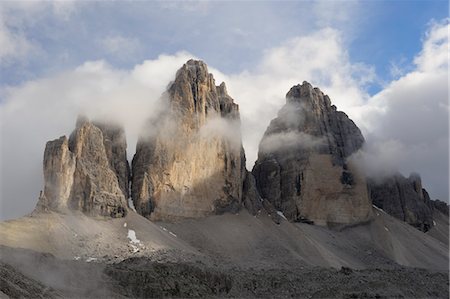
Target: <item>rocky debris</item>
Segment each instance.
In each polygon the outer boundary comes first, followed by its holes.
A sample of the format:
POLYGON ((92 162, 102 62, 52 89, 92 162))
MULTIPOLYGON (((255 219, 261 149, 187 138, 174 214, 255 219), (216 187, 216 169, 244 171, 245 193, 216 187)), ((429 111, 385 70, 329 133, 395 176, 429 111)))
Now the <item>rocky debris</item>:
POLYGON ((175 79, 163 97, 168 107, 157 120, 150 124, 138 142, 136 153, 132 162, 132 196, 137 212, 152 219, 168 219, 188 217, 200 217, 211 214, 219 214, 225 212, 235 212, 240 208, 242 201, 242 187, 245 174, 245 155, 242 147, 238 106, 227 93, 225 84, 216 87, 213 75, 209 74, 206 64, 200 61, 189 60, 177 73, 175 79))
POLYGON ((240 267, 240 265, 216 264, 188 259, 184 261, 171 262, 166 260, 155 260, 149 257, 130 258, 117 263, 90 263, 58 259, 38 252, 26 252, 22 249, 11 248, 0 255, 0 291, 12 298, 34 297, 39 298, 61 297, 66 298, 159 298, 163 297, 178 298, 206 297, 211 298, 386 298, 448 298, 449 292, 448 285, 449 277, 447 271, 436 271, 399 266, 388 268, 373 268, 362 270, 343 270, 321 267, 312 267, 295 263, 276 267, 240 267), (9 251, 15 256, 20 253, 21 259, 11 259, 9 251))
POLYGON ((278 117, 272 120, 264 135, 259 148, 258 158, 252 171, 261 197, 267 199, 275 209, 280 211, 291 221, 299 221, 305 219, 320 225, 327 225, 331 226, 352 224, 367 221, 371 216, 371 205, 368 197, 365 177, 351 164, 347 162, 347 157, 362 147, 364 139, 359 129, 343 112, 337 111, 335 106, 331 104, 329 97, 323 94, 318 88, 313 88, 308 82, 292 87, 286 96, 286 105, 278 112, 278 117))
POLYGON ((281 218, 282 218, 278 212, 274 207, 271 202, 266 199, 263 199, 262 204, 265 210, 268 214, 274 223, 275 222, 276 224, 280 224, 282 220, 281 218))
MULTIPOLYGON (((41 194, 37 207, 37 211, 48 210, 63 212, 69 210, 77 210, 92 216, 100 216, 121 217, 125 216, 127 209, 127 204, 123 190, 120 186, 120 179, 124 180, 120 168, 127 163, 122 150, 126 148, 124 137, 119 142, 107 132, 105 138, 101 129, 82 116, 77 120, 76 128, 68 140, 65 136, 47 143, 44 155, 44 190, 41 194)), ((107 126, 103 126, 103 130, 108 130, 107 126)))
POLYGON ((26 276, 17 270, 13 267, 7 264, 0 261, 0 298, 3 294, 7 296, 6 298, 63 298, 60 294, 53 289, 33 279, 26 276))
POLYGON ((213 267, 200 263, 156 263, 144 258, 132 258, 115 265, 109 265, 104 272, 113 279, 112 287, 117 293, 127 297, 140 298, 159 298, 163 297, 180 298, 205 297, 212 298, 370 298, 448 298, 448 273, 409 268, 354 270, 344 267, 340 270, 325 268, 301 267, 297 268, 293 267, 266 269, 253 269, 213 267))
POLYGON ((369 179, 368 182, 369 193, 373 204, 398 219, 402 220, 422 231, 427 232, 433 225, 433 221, 432 210, 429 204, 429 194, 423 191, 420 177, 416 174, 411 174, 407 179, 399 173, 382 179, 369 179))

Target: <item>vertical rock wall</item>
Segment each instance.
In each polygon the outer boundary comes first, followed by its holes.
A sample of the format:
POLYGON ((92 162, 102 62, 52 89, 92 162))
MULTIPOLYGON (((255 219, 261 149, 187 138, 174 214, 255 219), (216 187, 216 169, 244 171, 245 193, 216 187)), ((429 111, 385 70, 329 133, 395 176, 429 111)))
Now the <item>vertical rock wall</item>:
POLYGON ((138 142, 136 152, 132 164, 132 196, 137 212, 152 219, 168 219, 180 217, 197 217, 229 211, 236 211, 241 206, 242 184, 245 168, 245 158, 241 142, 239 113, 238 107, 228 95, 224 84, 216 86, 212 75, 208 73, 207 66, 203 62, 190 60, 177 72, 175 80, 170 86, 164 98, 168 108, 159 118, 148 127, 138 142))
MULTIPOLYGON (((127 174, 114 166, 127 164, 126 155, 121 155, 126 147, 125 138, 117 140, 112 138, 116 142, 112 142, 109 132, 104 135, 101 129, 84 118, 79 118, 75 130, 68 140, 65 136, 47 143, 44 155, 44 177, 45 181, 44 190, 40 197, 37 208, 64 212, 70 210, 77 210, 91 216, 101 216, 120 217, 125 216, 127 207, 125 190, 121 189, 120 182, 128 181, 127 174)), ((108 126, 103 126, 103 130, 109 130, 108 126)), ((115 127, 114 132, 121 131, 115 127)))
POLYGON ((346 158, 359 149, 365 141, 361 132, 345 113, 336 110, 336 107, 331 105, 330 99, 317 88, 313 88, 308 82, 292 87, 286 97, 286 105, 278 112, 278 117, 272 120, 260 144, 258 158, 252 172, 256 179, 258 189, 262 197, 267 200, 278 210, 282 211, 287 218, 292 221, 312 221, 320 225, 343 225, 366 221, 371 218, 371 205, 368 197, 365 177, 352 165, 346 162, 346 158))

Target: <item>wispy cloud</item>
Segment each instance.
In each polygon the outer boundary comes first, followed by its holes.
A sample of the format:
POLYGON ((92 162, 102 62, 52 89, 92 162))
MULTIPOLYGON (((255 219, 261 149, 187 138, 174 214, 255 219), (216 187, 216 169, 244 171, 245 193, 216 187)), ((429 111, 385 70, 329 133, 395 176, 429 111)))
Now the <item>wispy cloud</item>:
POLYGON ((98 42, 103 51, 111 54, 122 59, 126 59, 131 56, 133 56, 143 51, 143 47, 141 43, 138 38, 134 37, 125 37, 121 35, 109 35, 99 40, 98 42))

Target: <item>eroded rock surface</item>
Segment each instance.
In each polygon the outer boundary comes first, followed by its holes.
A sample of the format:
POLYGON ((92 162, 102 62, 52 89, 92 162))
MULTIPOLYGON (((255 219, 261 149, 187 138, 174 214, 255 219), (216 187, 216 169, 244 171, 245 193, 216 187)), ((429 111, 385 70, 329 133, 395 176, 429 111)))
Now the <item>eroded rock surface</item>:
POLYGON ((433 210, 435 209, 448 215, 448 205, 440 201, 431 200, 426 190, 422 188, 421 177, 417 174, 411 174, 407 179, 399 173, 382 179, 369 179, 368 182, 370 196, 374 205, 382 209, 387 213, 400 220, 404 221, 422 231, 427 232, 433 225, 433 210))
POLYGON ((177 72, 175 80, 170 86, 163 98, 168 107, 157 120, 150 124, 138 142, 136 152, 132 164, 132 198, 137 211, 142 215, 154 219, 168 219, 180 217, 201 217, 207 215, 239 210, 242 199, 242 184, 245 174, 245 157, 241 143, 240 122, 238 107, 227 93, 225 84, 216 87, 214 79, 203 62, 190 60, 177 72))
POLYGON ((63 136, 56 140, 47 143, 44 155, 44 190, 40 197, 37 207, 38 210, 50 210, 62 212, 69 210, 78 210, 92 216, 102 216, 121 217, 125 215, 127 206, 126 199, 126 188, 120 188, 126 186, 124 180, 128 185, 128 176, 125 165, 128 164, 125 151, 126 147, 125 138, 116 138, 115 134, 121 130, 114 127, 97 126, 82 117, 77 120, 76 128, 69 138, 63 136))
POLYGON ((329 97, 323 94, 318 88, 313 88, 308 82, 292 87, 286 96, 286 105, 278 112, 278 117, 272 120, 260 144, 258 158, 252 172, 255 177, 260 195, 274 206, 276 210, 281 211, 290 221, 312 221, 316 224, 323 225, 343 225, 366 221, 371 218, 371 205, 368 197, 365 177, 350 163, 347 163, 346 158, 359 149, 365 141, 362 134, 355 124, 343 112, 337 111, 335 106, 331 104, 329 97))

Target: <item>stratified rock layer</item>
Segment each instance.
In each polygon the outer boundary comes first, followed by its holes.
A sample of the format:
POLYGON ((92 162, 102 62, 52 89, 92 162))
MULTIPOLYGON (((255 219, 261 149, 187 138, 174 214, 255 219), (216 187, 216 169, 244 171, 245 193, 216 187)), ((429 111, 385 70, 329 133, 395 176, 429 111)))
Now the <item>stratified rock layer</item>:
POLYGON ((152 219, 168 219, 180 217, 197 217, 229 211, 235 211, 240 208, 242 197, 242 184, 245 173, 245 158, 241 143, 240 126, 238 107, 228 95, 224 84, 216 86, 212 75, 208 73, 207 66, 203 62, 190 60, 177 72, 176 77, 163 98, 168 106, 167 111, 151 124, 138 142, 136 152, 132 164, 132 196, 137 212, 152 219))
POLYGON ((425 189, 423 189, 420 176, 412 173, 408 179, 399 173, 392 176, 381 179, 369 179, 368 182, 370 196, 374 205, 382 209, 387 213, 400 220, 404 221, 422 231, 427 232, 433 225, 433 208, 448 214, 448 208, 447 204, 440 204, 440 202, 431 200, 425 189))
POLYGON ((69 139, 64 136, 56 140, 47 143, 44 155, 44 190, 40 197, 37 207, 38 210, 50 210, 62 212, 70 210, 78 210, 92 216, 101 216, 120 217, 125 216, 127 207, 126 196, 126 189, 121 189, 121 182, 128 184, 128 174, 121 169, 127 164, 126 155, 122 154, 126 147, 125 138, 116 139, 110 132, 118 132, 122 130, 104 125, 100 128, 84 118, 79 118, 75 131, 71 135, 69 139))
POLYGON ((312 221, 316 224, 323 225, 343 225, 366 221, 371 218, 371 206, 367 192, 366 181, 353 165, 347 163, 346 158, 359 149, 365 141, 361 132, 345 113, 336 110, 336 107, 331 105, 330 99, 317 88, 313 88, 308 82, 292 87, 286 97, 288 103, 278 112, 278 117, 272 120, 261 141, 257 160, 252 172, 256 179, 258 189, 261 197, 268 200, 277 210, 281 211, 290 221, 312 221))

